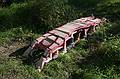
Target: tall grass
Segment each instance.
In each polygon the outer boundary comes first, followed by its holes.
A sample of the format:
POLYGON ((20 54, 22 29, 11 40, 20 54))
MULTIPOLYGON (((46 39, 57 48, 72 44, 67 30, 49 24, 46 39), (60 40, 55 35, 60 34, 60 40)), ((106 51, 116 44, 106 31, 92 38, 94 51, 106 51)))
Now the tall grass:
MULTIPOLYGON (((75 48, 70 50, 67 54, 64 55, 60 54, 58 59, 51 61, 48 65, 44 67, 43 71, 41 73, 37 72, 32 64, 28 61, 24 62, 23 59, 20 58, 16 56, 7 58, 8 57, 0 56, 0 78, 3 79, 9 78, 10 79, 64 79, 119 79, 120 77, 119 67, 120 67, 119 63, 120 59, 120 53, 119 55, 120 47, 119 26, 119 12, 120 14, 119 5, 120 1, 118 0, 100 0, 102 1, 94 0, 88 0, 90 1, 84 0, 43 0, 23 0, 19 1, 14 0, 14 3, 11 4, 11 6, 4 8, 0 8, 0 44, 2 45, 5 43, 16 41, 19 42, 24 42, 30 38, 34 39, 40 35, 40 34, 52 29, 55 27, 68 22, 81 16, 88 16, 92 14, 102 17, 106 17, 112 21, 115 21, 114 23, 107 24, 98 29, 98 31, 90 36, 85 40, 81 40, 76 46, 75 48), (26 63, 29 62, 29 64, 26 63)), ((16 51, 16 53, 22 53, 24 52, 20 49, 19 51, 16 51)))

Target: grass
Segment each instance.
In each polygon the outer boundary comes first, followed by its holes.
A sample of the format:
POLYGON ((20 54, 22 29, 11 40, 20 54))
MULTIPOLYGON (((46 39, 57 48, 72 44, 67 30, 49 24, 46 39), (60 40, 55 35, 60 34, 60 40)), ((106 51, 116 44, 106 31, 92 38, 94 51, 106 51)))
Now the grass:
POLYGON ((43 3, 46 4, 53 5, 54 3, 54 7, 52 7, 46 8, 49 6, 43 5, 45 7, 42 7, 33 0, 26 2, 23 1, 19 3, 20 2, 15 2, 16 0, 13 1, 16 3, 13 3, 10 7, 4 8, 0 8, 0 45, 4 47, 8 46, 9 48, 7 52, 0 52, 0 79, 120 79, 120 67, 119 63, 120 59, 120 55, 119 50, 120 52, 119 22, 118 18, 119 18, 119 0, 103 0, 99 2, 93 0, 89 0, 88 4, 85 0, 80 1, 86 4, 84 5, 78 6, 77 0, 73 1, 74 0, 69 0, 64 3, 63 4, 64 0, 58 4, 58 0, 54 0, 57 2, 51 3, 50 4, 51 1, 43 3), (65 22, 67 22, 79 16, 87 16, 92 14, 93 13, 97 16, 104 16, 109 18, 112 22, 112 23, 104 25, 104 26, 100 28, 99 27, 97 32, 91 35, 91 36, 84 40, 83 39, 78 43, 74 49, 69 50, 67 54, 63 55, 64 54, 60 54, 58 59, 52 61, 46 65, 41 73, 37 72, 34 66, 30 60, 25 60, 21 55, 27 47, 21 47, 13 50, 16 52, 9 53, 11 52, 10 47, 14 41, 14 43, 20 42, 18 44, 22 42, 25 43, 29 41, 33 40, 38 37, 45 31, 54 27, 55 26, 65 22), (92 8, 96 8, 93 11, 92 8), (8 56, 4 55, 8 53, 8 56), (89 7, 89 9, 85 9, 89 7))
POLYGON ((1 59, 2 62, 0 63, 3 65, 0 65, 0 77, 3 79, 5 79, 9 77, 11 79, 26 79, 24 78, 31 79, 45 79, 43 78, 52 79, 70 79, 68 78, 74 79, 78 78, 83 79, 119 79, 120 76, 119 71, 119 65, 117 64, 119 61, 119 43, 120 38, 119 37, 117 38, 111 38, 113 39, 102 43, 100 48, 96 50, 93 52, 88 48, 85 47, 90 44, 92 43, 87 44, 88 41, 86 40, 82 40, 77 44, 76 48, 72 49, 73 50, 68 51, 68 53, 64 55, 60 54, 59 58, 56 60, 52 61, 46 66, 45 67, 41 73, 35 70, 34 66, 28 61, 26 62, 28 63, 23 63, 23 60, 18 58, 11 57, 9 58, 1 59))
POLYGON ((3 43, 3 45, 14 41, 15 43, 15 41, 24 42, 27 40, 30 41, 41 35, 42 34, 36 34, 29 30, 24 30, 20 27, 16 28, 13 28, 9 30, 4 32, 0 32, 0 44, 2 45, 3 43))
MULTIPOLYGON (((29 61, 30 64, 23 63, 21 59, 17 58, 13 59, 15 58, 4 59, 0 66, 0 68, 1 78, 4 79, 9 77, 11 79, 26 79, 24 78, 31 79, 45 79, 43 78, 52 79, 77 79, 75 78, 84 79, 119 79, 120 77, 119 67, 120 67, 118 63, 119 61, 119 54, 117 51, 117 50, 119 51, 119 42, 114 43, 115 41, 120 39, 119 37, 118 39, 114 39, 104 43, 104 44, 101 45, 100 51, 93 53, 92 54, 88 48, 87 50, 78 46, 80 45, 78 44, 75 49, 70 50, 67 54, 63 55, 61 54, 57 60, 52 61, 46 66, 45 67, 41 73, 35 70, 34 65, 33 67, 29 61), (112 45, 110 43, 117 45, 118 48, 114 47, 111 47, 115 45, 112 45), (107 49, 110 48, 111 50, 107 49), (108 52, 111 51, 112 49, 112 52, 108 52), (110 44, 109 46, 107 45, 110 44), (114 57, 116 58, 113 58, 114 57), (117 60, 114 60, 115 59, 117 60)), ((83 40, 83 41, 80 42, 80 44, 83 42, 87 42, 83 40)))

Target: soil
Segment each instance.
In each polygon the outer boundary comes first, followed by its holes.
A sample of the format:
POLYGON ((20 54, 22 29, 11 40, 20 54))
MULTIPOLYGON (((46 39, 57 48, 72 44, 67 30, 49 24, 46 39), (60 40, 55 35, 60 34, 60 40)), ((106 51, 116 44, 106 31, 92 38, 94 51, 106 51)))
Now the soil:
POLYGON ((9 58, 11 54, 22 48, 25 48, 23 47, 27 46, 27 44, 23 42, 22 43, 20 42, 12 42, 12 43, 2 46, 0 46, 0 59, 7 58, 9 58))

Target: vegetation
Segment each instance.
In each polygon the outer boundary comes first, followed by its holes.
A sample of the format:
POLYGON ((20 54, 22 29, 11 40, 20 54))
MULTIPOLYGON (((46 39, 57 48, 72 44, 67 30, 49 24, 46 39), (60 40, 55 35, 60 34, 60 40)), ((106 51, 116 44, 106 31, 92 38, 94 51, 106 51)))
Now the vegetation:
POLYGON ((120 30, 119 26, 120 22, 119 17, 120 19, 120 8, 119 10, 120 4, 120 0, 66 0, 15 0, 11 0, 11 5, 6 7, 0 8, 0 62, 0 79, 70 79, 120 79, 120 64, 119 66, 120 58, 120 30), (41 73, 37 71, 29 60, 24 59, 21 55, 24 51, 26 48, 26 43, 28 44, 29 41, 33 40, 49 30, 73 20, 80 17, 92 15, 93 14, 97 17, 105 17, 111 22, 109 22, 102 26, 99 26, 102 28, 98 28, 97 32, 91 35, 86 39, 85 40, 83 39, 78 43, 74 49, 70 49, 68 53, 64 55, 60 54, 59 58, 53 61, 52 61, 46 66, 45 67, 41 73), (23 46, 20 45, 22 44, 23 46))

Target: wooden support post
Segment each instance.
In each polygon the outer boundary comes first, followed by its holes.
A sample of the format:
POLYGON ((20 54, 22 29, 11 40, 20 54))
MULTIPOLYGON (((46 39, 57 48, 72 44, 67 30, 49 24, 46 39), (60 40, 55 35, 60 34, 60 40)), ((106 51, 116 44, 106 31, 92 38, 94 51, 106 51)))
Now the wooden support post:
POLYGON ((54 54, 52 58, 53 59, 59 58, 58 57, 59 53, 58 49, 54 54))
POLYGON ((46 59, 42 57, 41 56, 40 60, 38 60, 35 64, 36 67, 39 72, 41 72, 42 68, 43 69, 45 62, 44 62, 46 59))
POLYGON ((75 46, 74 37, 74 35, 73 37, 74 32, 71 36, 72 40, 72 43, 71 43, 73 47, 75 46))
POLYGON ((63 53, 67 53, 67 47, 66 49, 67 45, 66 47, 66 41, 67 43, 66 38, 64 44, 64 49, 63 53))
POLYGON ((44 65, 48 63, 48 62, 52 60, 52 53, 49 54, 49 55, 48 54, 47 50, 46 52, 45 50, 45 54, 47 54, 48 56, 46 57, 41 57, 40 60, 39 59, 36 63, 35 62, 36 66, 37 69, 40 73, 42 69, 43 69, 44 65))
POLYGON ((89 29, 90 28, 84 29, 85 31, 85 36, 84 37, 86 38, 88 34, 87 33, 89 29))
POLYGON ((96 32, 96 28, 97 27, 93 26, 93 32, 96 32))
POLYGON ((80 38, 80 34, 82 33, 78 32, 77 36, 78 34, 77 39, 75 42, 75 45, 78 41, 79 43, 80 38))

